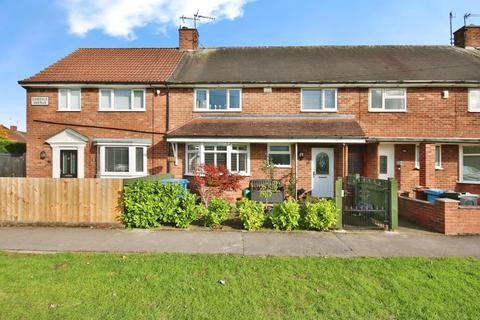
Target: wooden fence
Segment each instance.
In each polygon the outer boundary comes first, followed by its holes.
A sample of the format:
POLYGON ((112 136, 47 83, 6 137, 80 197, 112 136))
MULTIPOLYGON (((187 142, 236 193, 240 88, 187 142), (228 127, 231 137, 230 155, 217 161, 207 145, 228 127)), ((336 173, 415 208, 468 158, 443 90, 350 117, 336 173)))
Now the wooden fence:
POLYGON ((0 178, 0 222, 7 223, 41 223, 86 224, 106 224, 119 223, 118 218, 122 211, 121 200, 123 188, 123 179, 64 179, 42 178, 0 178))
POLYGON ((0 154, 0 177, 25 177, 26 173, 26 163, 25 154, 21 155, 4 154, 0 154))

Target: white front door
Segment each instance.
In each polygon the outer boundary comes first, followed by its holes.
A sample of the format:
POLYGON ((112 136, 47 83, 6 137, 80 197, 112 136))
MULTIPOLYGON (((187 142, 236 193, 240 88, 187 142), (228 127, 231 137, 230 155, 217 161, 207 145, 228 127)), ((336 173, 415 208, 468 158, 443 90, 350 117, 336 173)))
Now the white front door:
POLYGON ((334 148, 312 148, 312 196, 317 197, 334 197, 334 148))
POLYGON ((395 148, 393 144, 380 144, 378 148, 379 157, 378 161, 379 173, 378 177, 381 179, 387 180, 395 177, 395 148))

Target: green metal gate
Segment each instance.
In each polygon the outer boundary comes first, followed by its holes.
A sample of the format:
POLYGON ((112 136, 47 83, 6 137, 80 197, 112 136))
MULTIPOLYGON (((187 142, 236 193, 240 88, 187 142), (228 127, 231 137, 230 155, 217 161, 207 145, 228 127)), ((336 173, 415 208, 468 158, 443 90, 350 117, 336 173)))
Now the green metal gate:
POLYGON ((350 228, 364 228, 386 229, 393 230, 397 228, 397 182, 393 179, 387 180, 375 179, 356 175, 354 176, 349 176, 343 179, 337 180, 336 191, 337 206, 341 208, 342 210, 338 227, 347 229, 350 228))

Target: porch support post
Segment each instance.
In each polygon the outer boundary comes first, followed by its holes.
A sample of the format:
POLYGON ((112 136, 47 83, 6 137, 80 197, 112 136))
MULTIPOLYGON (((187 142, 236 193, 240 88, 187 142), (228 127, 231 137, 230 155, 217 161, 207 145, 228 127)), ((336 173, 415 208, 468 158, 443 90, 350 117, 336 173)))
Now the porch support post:
POLYGON ((371 144, 367 144, 366 147, 366 155, 365 174, 367 177, 374 178, 378 178, 379 173, 378 162, 379 162, 378 155, 378 143, 373 143, 371 144))
POLYGON ((433 187, 435 184, 435 145, 431 144, 421 143, 420 146, 420 186, 433 187))

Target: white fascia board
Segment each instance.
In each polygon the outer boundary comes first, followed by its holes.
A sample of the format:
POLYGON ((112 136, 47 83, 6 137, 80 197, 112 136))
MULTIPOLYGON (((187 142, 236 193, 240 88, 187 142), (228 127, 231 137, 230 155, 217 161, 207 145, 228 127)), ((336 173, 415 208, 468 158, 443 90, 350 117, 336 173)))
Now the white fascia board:
POLYGON ((286 139, 256 138, 191 138, 173 138, 167 138, 167 142, 178 142, 183 143, 187 142, 220 143, 341 143, 358 144, 362 144, 366 143, 366 139, 300 139, 286 139))

